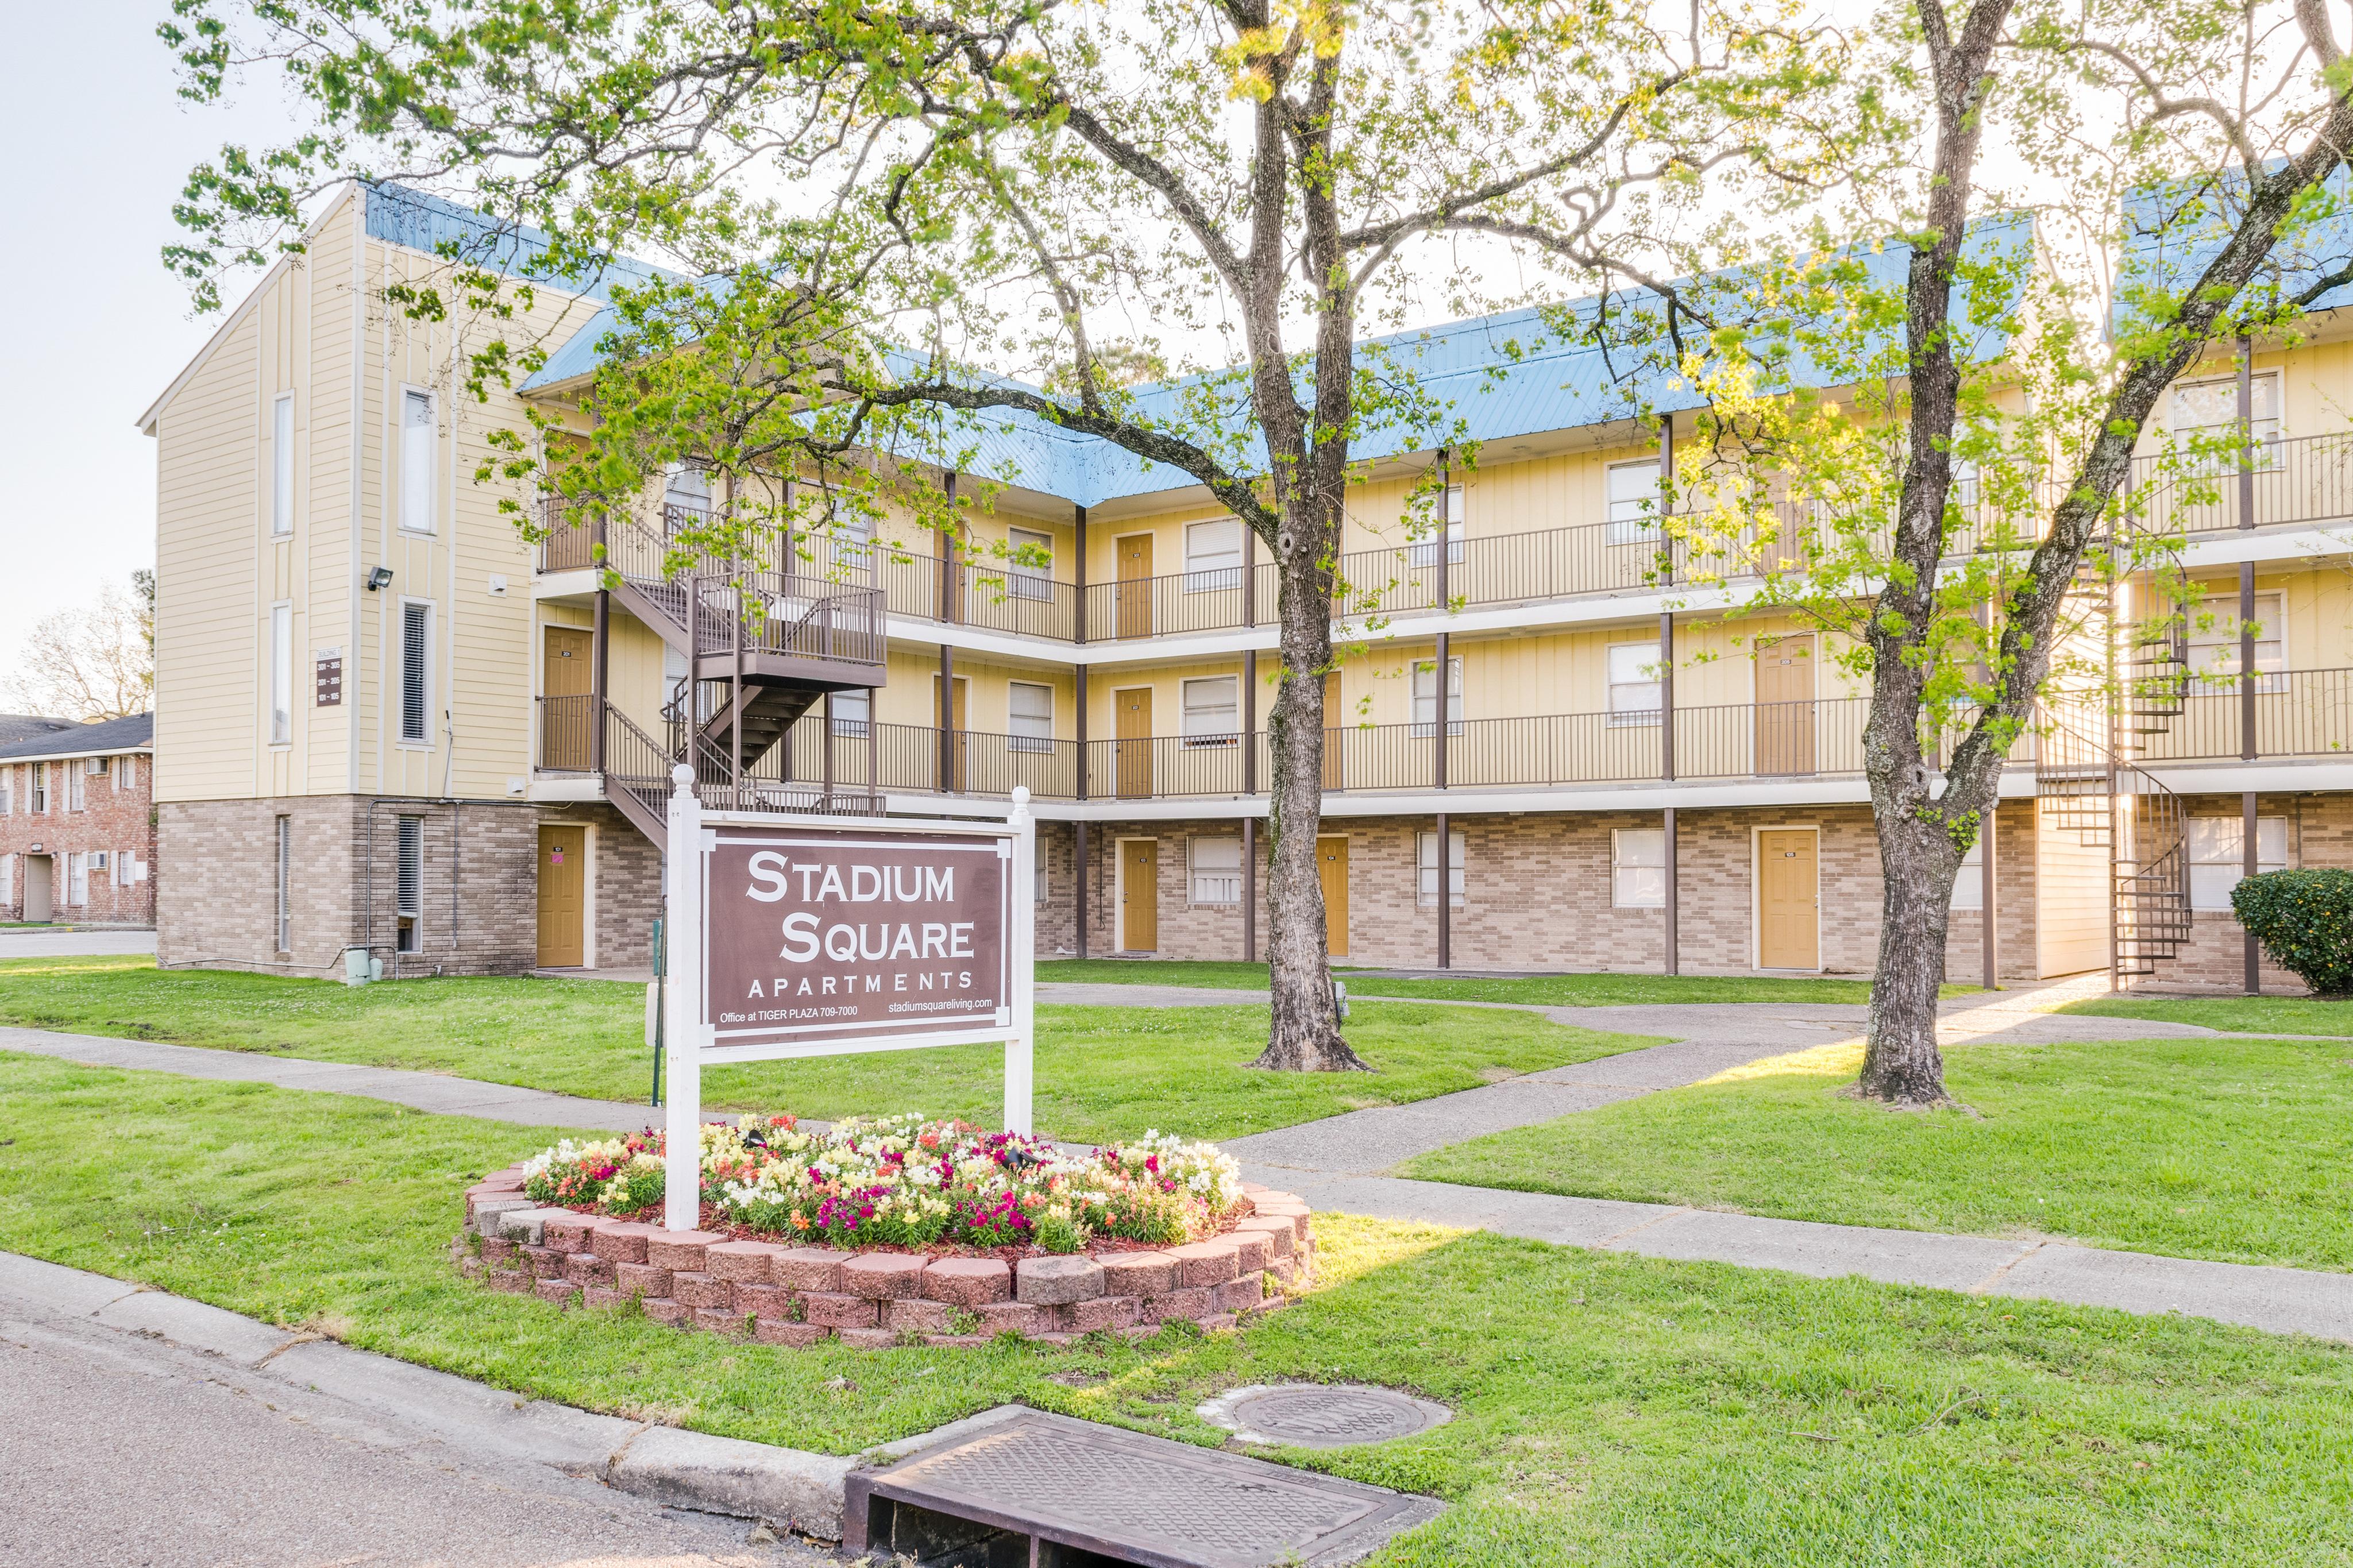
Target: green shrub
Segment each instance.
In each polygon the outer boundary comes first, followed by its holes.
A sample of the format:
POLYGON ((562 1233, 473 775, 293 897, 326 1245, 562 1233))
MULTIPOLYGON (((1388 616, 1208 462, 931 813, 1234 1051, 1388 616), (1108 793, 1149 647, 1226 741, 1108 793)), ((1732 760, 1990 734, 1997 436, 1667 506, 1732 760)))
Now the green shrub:
POLYGON ((2240 880, 2232 893, 2233 910, 2242 926, 2254 935, 2272 961, 2303 979, 2316 993, 2326 995, 2353 994, 2353 871, 2327 869, 2273 871, 2240 880))

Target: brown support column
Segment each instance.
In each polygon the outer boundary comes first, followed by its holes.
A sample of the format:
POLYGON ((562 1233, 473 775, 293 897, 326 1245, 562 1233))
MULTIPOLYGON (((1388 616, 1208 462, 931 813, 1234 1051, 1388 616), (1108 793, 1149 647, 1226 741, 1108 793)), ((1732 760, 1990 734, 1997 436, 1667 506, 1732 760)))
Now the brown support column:
POLYGON ((1082 646, 1088 639, 1087 601, 1088 511, 1084 506, 1075 507, 1075 542, 1076 559, 1074 577, 1074 640, 1082 646))
POLYGON ((1074 666, 1076 687, 1076 798, 1081 801, 1088 800, 1091 789, 1089 734, 1089 667, 1083 663, 1074 666))
POLYGON ((820 715, 822 758, 822 780, 823 798, 820 809, 828 813, 833 812, 836 784, 834 723, 834 694, 828 690, 823 697, 820 715))
MULTIPOLYGON (((938 601, 938 617, 943 624, 952 624, 957 620, 961 596, 957 594, 959 521, 952 510, 949 521, 940 530, 936 554, 939 580, 938 601)), ((944 489, 949 508, 954 509, 956 499, 958 474, 950 470, 945 476, 944 489)))
POLYGON ((868 688, 867 692, 866 721, 864 725, 867 754, 867 788, 871 812, 882 814, 883 787, 880 771, 879 719, 879 688, 868 688))
POLYGON ((606 707, 607 700, 609 671, 609 592, 600 585, 595 595, 592 627, 592 694, 590 736, 590 771, 601 776, 606 769, 606 707))
POLYGON ((953 775, 953 710, 954 652, 952 645, 944 642, 940 645, 937 700, 938 773, 937 784, 942 793, 951 793, 953 775))
MULTIPOLYGON (((2259 872, 2258 798, 2256 793, 2251 791, 2242 793, 2242 876, 2253 877, 2259 872)), ((2252 995, 2260 994, 2260 953, 2257 941, 2252 931, 2244 934, 2243 955, 2243 978, 2245 994, 2252 995)))
POLYGON ((1669 975, 1679 974, 1678 837, 1676 808, 1663 808, 1664 973, 1669 975))
POLYGON ((2256 526, 2255 505, 2255 476, 2253 426, 2253 339, 2242 335, 2238 339, 2237 411, 2242 442, 2239 479, 2239 529, 2251 530, 2256 526))
POLYGON ((1659 625, 1661 706, 1660 714, 1660 731, 1662 752, 1662 779, 1671 782, 1675 779, 1674 676, 1674 628, 1672 612, 1662 611, 1659 625))
POLYGON ((1999 988, 1997 894, 1998 802, 1989 806, 1984 818, 1981 839, 1981 909, 1982 985, 1989 991, 1999 988))

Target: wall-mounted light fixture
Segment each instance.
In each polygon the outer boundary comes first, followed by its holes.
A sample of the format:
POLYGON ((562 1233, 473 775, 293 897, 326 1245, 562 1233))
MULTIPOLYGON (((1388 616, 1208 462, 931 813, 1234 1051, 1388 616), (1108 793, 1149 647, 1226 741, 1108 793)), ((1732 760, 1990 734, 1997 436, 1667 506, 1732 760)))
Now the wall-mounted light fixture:
POLYGON ((394 580, 394 573, 390 568, 379 565, 370 571, 364 580, 364 588, 370 592, 377 592, 388 588, 394 580))

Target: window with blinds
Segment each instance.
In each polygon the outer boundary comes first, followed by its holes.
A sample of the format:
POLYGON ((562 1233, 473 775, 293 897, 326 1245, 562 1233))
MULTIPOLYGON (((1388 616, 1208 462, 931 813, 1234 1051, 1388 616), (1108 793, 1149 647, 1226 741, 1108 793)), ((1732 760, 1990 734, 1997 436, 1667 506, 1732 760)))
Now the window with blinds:
POLYGON ((399 443, 399 526, 406 531, 427 533, 434 531, 436 518, 434 493, 438 439, 432 395, 427 392, 408 389, 403 393, 399 443))
POLYGON ((1008 565, 1008 590, 1012 597, 1039 601, 1051 600, 1052 536, 1041 531, 1008 527, 1008 542, 1013 555, 1008 565))
POLYGON ((1187 679, 1181 686, 1183 745, 1187 748, 1229 747, 1240 744, 1239 681, 1234 676, 1187 679))
POLYGON ((1188 524, 1184 531, 1185 573, 1183 592, 1191 593, 1238 589, 1242 586, 1243 526, 1238 519, 1226 518, 1188 524))
POLYGON ((291 821, 290 816, 280 815, 276 817, 275 911, 276 951, 283 952, 290 951, 290 916, 291 821))
POLYGON ((1239 837, 1194 837, 1188 840, 1188 902, 1202 906, 1234 906, 1240 902, 1241 862, 1241 842, 1239 837))
POLYGON ((291 534, 293 528, 295 476, 294 469, 294 405, 291 394, 276 397, 272 406, 271 431, 271 534, 278 537, 291 534))
POLYGON ((396 889, 396 952, 415 952, 419 951, 422 891, 422 816, 402 816, 397 818, 396 889))
POLYGON ((400 739, 407 742, 429 742, 428 701, 428 676, 430 605, 419 602, 403 603, 400 739))
MULTIPOLYGON (((1411 734, 1418 739, 1435 736, 1438 715, 1437 666, 1435 660, 1417 661, 1411 673, 1411 734)), ((1463 704, 1464 686, 1462 659, 1458 656, 1448 659, 1447 708, 1447 732, 1451 737, 1464 734, 1463 704)))
POLYGON ((1053 721, 1052 688, 1044 684, 1017 681, 1008 683, 1010 748, 1014 752, 1046 752, 1052 750, 1053 721))
MULTIPOLYGON (((1417 880, 1418 903, 1435 908, 1438 902, 1439 842, 1435 831, 1423 831, 1417 835, 1418 874, 1417 880)), ((1447 838, 1447 881, 1450 907, 1462 908, 1465 901, 1465 875, 1466 841, 1464 833, 1450 830, 1447 838)))

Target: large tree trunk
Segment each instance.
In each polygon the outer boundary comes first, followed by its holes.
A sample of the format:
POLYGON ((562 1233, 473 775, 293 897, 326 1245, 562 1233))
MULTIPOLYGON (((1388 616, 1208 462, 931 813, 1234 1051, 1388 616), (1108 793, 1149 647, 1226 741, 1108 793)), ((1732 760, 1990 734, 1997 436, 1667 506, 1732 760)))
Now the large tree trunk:
POLYGON ((1342 1037, 1329 973, 1327 915, 1316 858, 1326 729, 1322 676, 1331 664, 1330 594, 1322 529, 1287 517, 1277 544, 1282 634, 1279 692, 1271 712, 1271 1028, 1268 1047, 1253 1065, 1278 1071, 1370 1071, 1342 1037))
POLYGON ((1946 832, 1939 813, 1932 819, 1906 813, 1880 816, 1877 823, 1883 878, 1883 914, 1875 982, 1872 993, 1865 1060, 1858 1086, 1861 1095, 1901 1108, 1922 1109, 1949 1105, 1936 1032, 1938 991, 1943 981, 1950 900, 1961 852, 1946 832))

